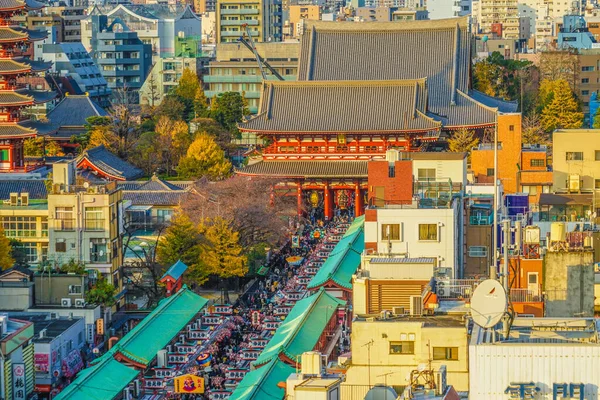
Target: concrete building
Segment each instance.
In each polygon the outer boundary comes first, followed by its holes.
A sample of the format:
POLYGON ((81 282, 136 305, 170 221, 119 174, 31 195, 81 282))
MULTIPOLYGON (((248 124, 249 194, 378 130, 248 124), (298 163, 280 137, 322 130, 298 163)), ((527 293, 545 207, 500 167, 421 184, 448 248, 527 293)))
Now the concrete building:
POLYGON ((392 20, 392 13, 395 9, 388 7, 378 7, 374 8, 370 7, 360 7, 355 10, 355 21, 360 22, 372 22, 376 21, 385 22, 392 20))
POLYGON ((86 94, 101 107, 109 107, 110 103, 109 99, 112 92, 106 80, 99 69, 81 43, 60 43, 56 44, 43 44, 41 57, 45 61, 52 63, 51 71, 61 83, 64 91, 76 95, 81 95, 86 94))
POLYGON ((569 130, 556 130, 553 134, 553 191, 557 193, 592 193, 600 188, 600 138, 597 130, 579 129, 573 129, 569 130))
POLYGON ((283 34, 285 38, 297 38, 303 34, 304 26, 304 20, 314 20, 318 21, 321 19, 322 7, 315 5, 289 5, 288 18, 285 24, 283 34))
POLYGON ((162 101, 165 95, 178 85, 179 80, 185 68, 197 73, 201 64, 198 58, 191 58, 177 57, 175 58, 160 58, 153 66, 142 86, 139 93, 140 99, 140 104, 155 106, 159 105, 162 101))
POLYGON ((282 5, 280 0, 271 1, 261 0, 217 0, 216 21, 217 28, 216 43, 237 42, 238 38, 246 33, 246 28, 241 25, 246 24, 255 42, 275 42, 282 41, 282 30, 283 26, 282 9, 282 5))
POLYGON ((56 265, 62 265, 73 259, 84 263, 86 268, 104 276, 120 290, 121 286, 121 278, 118 271, 122 260, 122 224, 123 218, 122 193, 114 182, 104 185, 91 186, 86 189, 75 185, 74 177, 74 163, 63 162, 54 164, 53 173, 54 184, 52 192, 48 194, 49 237, 50 247, 48 253, 49 262, 56 265))
POLYGON ((393 10, 391 18, 392 21, 409 21, 424 20, 428 19, 428 11, 424 8, 408 8, 398 8, 393 10))
POLYGON ((34 296, 34 284, 31 279, 33 274, 28 268, 20 267, 14 267, 0 272, 0 305, 2 311, 22 311, 33 306, 34 296))
POLYGON ((83 317, 74 317, 52 318, 49 313, 36 314, 30 313, 25 314, 21 313, 17 314, 12 312, 11 316, 20 320, 27 321, 34 324, 34 335, 33 339, 34 347, 35 385, 35 391, 43 393, 49 393, 65 379, 72 378, 85 366, 81 356, 81 351, 86 345, 85 325, 83 317))
POLYGON ((426 7, 428 13, 429 19, 441 19, 464 16, 472 13, 472 0, 427 0, 426 7))
POLYGON ((108 20, 105 15, 95 16, 91 16, 91 23, 89 27, 93 32, 91 36, 91 55, 107 82, 108 86, 111 90, 120 89, 128 89, 131 93, 133 103, 138 101, 138 93, 150 69, 152 62, 152 48, 150 44, 144 44, 139 38, 136 32, 121 28, 114 24, 108 25, 108 20))
POLYGON ((28 15, 26 18, 26 22, 28 29, 53 31, 53 28, 56 32, 56 36, 58 40, 62 42, 64 39, 63 22, 61 17, 57 15, 51 14, 46 15, 28 15))
POLYGON ((578 82, 575 89, 581 103, 584 114, 584 126, 592 127, 593 121, 593 115, 589 114, 593 111, 589 104, 592 102, 592 94, 596 92, 600 91, 600 82, 598 78, 598 74, 600 70, 600 48, 593 48, 591 49, 582 49, 577 52, 577 59, 580 69, 577 74, 577 78, 578 82))
MULTIPOLYGON (((214 13, 216 10, 216 5, 217 1, 215 0, 194 0, 194 10, 197 14, 214 13)), ((203 21, 204 23, 204 18, 203 21)))
POLYGON ((346 379, 343 385, 364 385, 383 384, 391 386, 407 386, 406 377, 411 375, 412 371, 429 360, 432 370, 439 371, 442 364, 446 366, 448 383, 453 385, 459 391, 467 391, 469 386, 469 365, 467 329, 460 316, 402 316, 386 318, 378 318, 374 316, 358 315, 353 320, 351 337, 352 357, 346 375, 346 379))
POLYGON ((478 25, 478 29, 480 33, 489 34, 498 28, 502 29, 503 24, 507 23, 508 20, 518 18, 518 0, 497 1, 499 0, 478 0, 478 7, 473 7, 473 10, 477 12, 474 16, 478 25))
POLYGON ((595 367, 600 361, 600 350, 597 321, 591 319, 563 318, 516 318, 512 324, 509 337, 505 338, 499 331, 497 335, 492 335, 475 325, 469 344, 469 395, 473 398, 483 398, 493 400, 505 400, 509 395, 515 398, 557 398, 593 398, 597 396, 599 382, 598 375, 594 373, 595 367))
POLYGON ((43 10, 46 15, 58 15, 62 20, 62 35, 60 42, 81 42, 81 20, 86 17, 86 6, 82 5, 74 5, 70 6, 63 3, 58 3, 58 5, 46 7, 43 10))
POLYGON ((4 314, 0 316, 0 372, 0 395, 4 399, 8 399, 23 400, 33 393, 35 382, 34 355, 34 344, 32 341, 34 334, 34 328, 33 323, 11 318, 4 314))
MULTIPOLYGON (((209 85, 205 94, 209 98, 224 92, 231 91, 243 92, 249 104, 249 108, 252 113, 257 113, 261 92, 262 77, 256 60, 253 53, 237 44, 229 44, 219 43, 216 50, 216 60, 209 63, 209 75, 204 77, 204 83, 209 85)), ((299 51, 299 43, 256 43, 256 51, 287 80, 295 80, 297 75, 299 51)), ((268 75, 268 80, 275 80, 276 76, 268 75)))

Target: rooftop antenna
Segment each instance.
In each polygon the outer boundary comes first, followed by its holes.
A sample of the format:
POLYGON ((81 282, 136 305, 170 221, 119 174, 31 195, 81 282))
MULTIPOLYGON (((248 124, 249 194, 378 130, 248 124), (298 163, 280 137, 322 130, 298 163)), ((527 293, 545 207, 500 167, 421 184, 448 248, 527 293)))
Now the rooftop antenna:
MULTIPOLYGON (((470 308, 470 313, 474 323, 484 329, 494 328, 503 318, 507 314, 508 300, 505 289, 497 280, 491 279, 487 279, 479 284, 472 294, 470 308)), ((504 337, 508 338, 508 323, 504 328, 504 337)))

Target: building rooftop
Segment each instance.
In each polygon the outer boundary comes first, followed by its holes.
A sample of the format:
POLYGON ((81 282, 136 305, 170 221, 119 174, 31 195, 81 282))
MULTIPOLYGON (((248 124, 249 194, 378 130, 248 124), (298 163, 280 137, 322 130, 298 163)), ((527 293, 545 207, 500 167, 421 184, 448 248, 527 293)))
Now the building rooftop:
POLYGON ((452 328, 465 327, 465 323, 463 320, 462 316, 443 315, 423 316, 412 316, 408 315, 392 316, 384 319, 379 318, 379 314, 375 315, 356 315, 354 321, 357 322, 375 322, 390 323, 397 322, 416 323, 420 323, 422 327, 436 328, 440 327, 445 328, 452 328), (374 321, 367 321, 368 318, 374 318, 374 321))
POLYGON ((10 200, 10 193, 29 193, 29 199, 47 199, 47 188, 44 180, 22 179, 15 179, 13 180, 0 180, 0 200, 10 200))
POLYGON ((82 317, 64 318, 59 318, 51 319, 49 314, 21 313, 15 314, 11 313, 10 315, 14 315, 18 319, 22 321, 28 321, 34 323, 34 342, 50 342, 52 341, 78 322, 82 317), (40 332, 45 329, 44 337, 40 337, 40 332))
POLYGON ((78 168, 90 166, 101 174, 112 180, 132 180, 143 176, 143 172, 142 170, 123 160, 116 155, 112 153, 102 145, 86 150, 78 157, 78 168))
POLYGON ((490 329, 485 330, 475 325, 473 329, 471 344, 475 344, 479 345, 484 344, 504 345, 517 344, 529 344, 534 345, 538 344, 549 345, 555 344, 588 345, 600 345, 598 338, 598 332, 600 328, 600 322, 590 318, 520 318, 516 317, 510 328, 510 333, 508 338, 504 338, 502 334, 502 329, 498 327, 495 331, 490 329))

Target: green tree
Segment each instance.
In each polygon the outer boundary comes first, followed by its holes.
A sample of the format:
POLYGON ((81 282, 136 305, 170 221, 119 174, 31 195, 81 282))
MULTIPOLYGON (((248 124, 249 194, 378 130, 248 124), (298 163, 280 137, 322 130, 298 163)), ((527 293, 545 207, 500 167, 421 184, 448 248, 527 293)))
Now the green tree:
POLYGON ((218 180, 227 177, 231 171, 231 163, 225 159, 223 150, 218 146, 213 137, 204 132, 196 137, 189 147, 185 156, 181 158, 177 170, 179 176, 186 178, 199 178, 205 176, 212 180, 218 180))
POLYGON ((61 147, 56 141, 52 140, 47 140, 43 137, 37 137, 24 140, 24 150, 25 156, 40 157, 44 155, 49 156, 60 156, 64 155, 61 147))
POLYGON ((533 64, 528 61, 505 59, 499 52, 495 51, 485 59, 475 64, 473 68, 473 72, 474 88, 488 95, 502 98, 508 100, 515 100, 520 97, 521 89, 521 71, 533 64))
POLYGON ((204 223, 204 240, 201 245, 202 257, 209 273, 217 276, 222 279, 225 299, 229 301, 227 289, 229 289, 227 283, 231 277, 244 277, 248 271, 247 266, 247 257, 241 253, 243 249, 239 242, 239 233, 230 227, 230 222, 221 217, 216 217, 204 223))
POLYGON ((99 276, 95 284, 91 289, 86 292, 85 297, 87 303, 94 304, 98 304, 102 305, 106 307, 110 307, 115 304, 115 296, 117 291, 114 285, 107 280, 103 275, 99 274, 99 276))
POLYGON ((593 124, 594 125, 592 125, 594 129, 600 129, 600 113, 598 112, 600 109, 599 107, 594 115, 593 124))
POLYGON ((210 112, 207 98, 201 86, 199 86, 196 93, 194 100, 194 104, 195 118, 203 118, 209 116, 210 112))
POLYGON ((83 275, 87 273, 86 272, 85 266, 82 262, 76 261, 74 260, 76 259, 71 258, 68 263, 64 264, 63 264, 59 267, 59 271, 62 273, 74 273, 79 275, 83 275))
POLYGON ((179 81, 177 86, 175 87, 174 92, 176 95, 192 102, 196 99, 197 92, 200 87, 200 82, 196 74, 189 69, 190 68, 185 68, 179 81))
POLYGON ((162 164, 162 158, 157 156, 157 149, 160 149, 158 142, 156 132, 143 132, 137 144, 131 160, 135 165, 144 171, 145 175, 149 176, 158 171, 162 164))
POLYGON ((191 142, 188 125, 184 121, 178 120, 172 120, 165 116, 161 116, 155 127, 158 149, 162 150, 161 154, 162 164, 166 169, 167 174, 170 175, 173 170, 178 163, 182 156, 186 154, 191 142))
POLYGON ((156 108, 155 116, 158 118, 165 116, 173 120, 187 120, 189 111, 188 108, 188 104, 186 104, 185 99, 181 97, 174 94, 167 94, 163 99, 160 105, 156 108))
POLYGON ((568 82, 563 80, 559 80, 554 83, 554 89, 551 95, 551 99, 541 112, 541 126, 547 132, 551 132, 557 129, 576 129, 582 126, 584 116, 580 109, 580 105, 574 96, 568 82))
POLYGON ((448 140, 449 150, 452 152, 465 152, 470 154, 471 150, 479 144, 479 139, 475 135, 474 130, 464 129, 465 128, 454 131, 451 136, 448 140))
POLYGON ((89 144, 91 133, 99 127, 106 127, 106 130, 111 125, 111 121, 110 117, 100 116, 93 116, 86 118, 86 123, 84 126, 86 130, 85 132, 79 135, 75 135, 71 136, 70 141, 71 143, 78 144, 80 149, 84 149, 89 148, 89 144))
POLYGON ((5 269, 10 268, 14 265, 14 259, 10 256, 13 249, 11 245, 10 241, 6 236, 3 228, 0 225, 0 271, 5 269))
POLYGON ((24 267, 28 267, 28 258, 26 253, 23 247, 23 243, 16 239, 11 239, 9 240, 11 248, 10 257, 14 260, 13 264, 17 266, 24 267))
POLYGON ((216 96, 211 103, 211 116, 226 129, 236 136, 240 134, 236 124, 243 120, 244 116, 249 114, 244 97, 239 92, 226 92, 216 96))
POLYGON ((200 135, 206 133, 214 137, 218 145, 225 150, 231 147, 231 141, 233 137, 231 132, 222 127, 218 122, 211 118, 196 118, 193 122, 195 128, 195 132, 194 140, 196 135, 200 135))
POLYGON ((180 260, 188 266, 187 276, 199 285, 203 283, 207 280, 208 275, 205 271, 204 264, 200 256, 200 229, 184 214, 178 214, 172 220, 164 235, 159 242, 157 248, 157 256, 159 263, 166 265, 170 265, 180 260))

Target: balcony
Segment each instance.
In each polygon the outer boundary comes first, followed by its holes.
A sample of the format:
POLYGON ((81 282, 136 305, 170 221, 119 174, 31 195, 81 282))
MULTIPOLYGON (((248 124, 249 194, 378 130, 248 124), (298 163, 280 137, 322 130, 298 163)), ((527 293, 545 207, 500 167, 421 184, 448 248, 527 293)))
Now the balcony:
POLYGON ((105 220, 103 219, 86 219, 85 222, 85 230, 88 231, 103 231, 105 228, 105 220))
POLYGON ((489 215, 471 215, 469 219, 469 224, 472 225, 477 226, 481 226, 492 225, 493 219, 493 215, 491 214, 489 215))
POLYGON ((259 10, 257 9, 221 9, 219 11, 221 15, 257 15, 259 14, 259 10))
POLYGON ((257 26, 259 25, 259 21, 255 20, 238 20, 232 21, 228 20, 224 20, 220 22, 221 26, 241 26, 242 24, 246 24, 249 26, 257 26))
POLYGON ((258 84, 262 82, 262 77, 259 75, 209 75, 204 77, 204 82, 207 83, 256 83, 258 84))
POLYGON ((74 231, 76 227, 76 220, 73 218, 69 218, 67 219, 55 219, 54 222, 54 230, 57 231, 74 231))
POLYGON ((523 303, 530 302, 542 302, 543 298, 542 294, 541 287, 537 286, 539 287, 535 290, 527 288, 510 288, 510 298, 511 302, 523 303))
POLYGON ((477 284, 481 282, 480 280, 472 279, 445 279, 436 281, 435 294, 441 299, 469 299, 471 296, 477 284))

